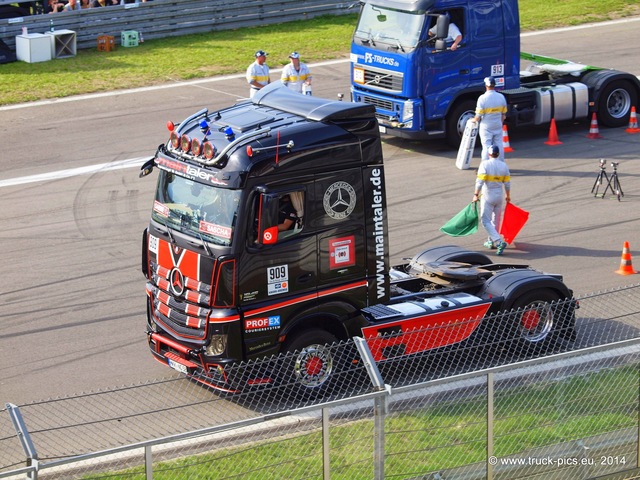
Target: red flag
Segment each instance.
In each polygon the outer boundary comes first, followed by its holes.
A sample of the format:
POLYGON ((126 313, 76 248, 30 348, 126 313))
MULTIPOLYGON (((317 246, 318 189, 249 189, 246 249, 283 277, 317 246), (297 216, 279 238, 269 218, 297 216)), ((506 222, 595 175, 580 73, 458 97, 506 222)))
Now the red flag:
POLYGON ((510 245, 515 239, 515 238, 527 221, 530 213, 516 206, 511 203, 507 203, 504 211, 502 223, 499 233, 503 236, 505 241, 510 245))

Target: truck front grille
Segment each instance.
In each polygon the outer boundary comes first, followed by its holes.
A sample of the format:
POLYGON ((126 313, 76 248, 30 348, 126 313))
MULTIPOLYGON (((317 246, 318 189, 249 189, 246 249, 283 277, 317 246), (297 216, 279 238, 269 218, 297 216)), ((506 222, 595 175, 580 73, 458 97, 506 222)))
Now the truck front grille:
POLYGON ((156 264, 152 264, 153 275, 152 279, 153 285, 151 292, 153 296, 153 305, 157 317, 177 334, 191 337, 204 338, 207 321, 211 312, 208 303, 211 290, 211 285, 185 277, 184 293, 177 297, 172 290, 168 278, 170 271, 156 264))
POLYGON ((363 103, 374 105, 376 109, 379 109, 389 111, 393 111, 393 102, 388 100, 380 99, 364 95, 360 98, 362 98, 363 103))
POLYGON ((401 93, 403 89, 403 75, 402 73, 361 65, 356 66, 364 71, 364 86, 373 89, 397 93, 401 93))

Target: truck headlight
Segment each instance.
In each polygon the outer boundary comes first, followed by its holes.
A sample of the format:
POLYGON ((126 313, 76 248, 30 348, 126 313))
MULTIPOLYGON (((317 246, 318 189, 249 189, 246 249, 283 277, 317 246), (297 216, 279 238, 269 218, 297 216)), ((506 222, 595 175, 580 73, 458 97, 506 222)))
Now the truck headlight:
POLYGON ((414 103, 410 100, 406 100, 404 103, 402 117, 402 122, 407 122, 412 120, 414 115, 414 103))
POLYGON ((148 321, 148 327, 150 332, 153 333, 158 333, 159 330, 157 324, 153 318, 149 318, 148 321))
POLYGON ((212 335, 211 340, 209 344, 206 348, 206 354, 210 356, 217 356, 223 354, 226 349, 227 345, 227 335, 226 334, 222 335, 212 335))

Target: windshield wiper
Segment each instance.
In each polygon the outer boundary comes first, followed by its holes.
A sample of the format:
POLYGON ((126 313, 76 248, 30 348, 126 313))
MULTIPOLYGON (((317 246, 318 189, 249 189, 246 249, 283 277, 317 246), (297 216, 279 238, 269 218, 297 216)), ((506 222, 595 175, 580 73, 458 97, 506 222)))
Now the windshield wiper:
MULTIPOLYGON (((158 223, 159 223, 165 227, 168 235, 172 244, 176 243, 175 242, 175 240, 173 236, 171 227, 169 227, 168 223, 164 223, 159 221, 158 223)), ((167 222, 169 221, 168 217, 167 219, 167 222)), ((158 220, 157 217, 156 220, 158 220)))
POLYGON ((395 44, 392 48, 398 49, 405 53, 405 51, 402 45, 402 44, 398 38, 384 35, 382 38, 383 40, 387 40, 387 39, 395 42, 395 44))
POLYGON ((394 38, 392 39, 396 41, 396 49, 400 49, 404 54, 405 52, 405 51, 399 39, 394 38))
POLYGON ((208 245, 205 241, 203 236, 202 235, 199 231, 194 232, 197 234, 201 241, 206 253, 210 256, 214 256, 213 255, 211 251, 208 246, 208 245))
POLYGON ((361 33, 366 34, 368 38, 361 39, 362 44, 370 44, 375 47, 376 45, 374 41, 373 36, 370 30, 366 33, 363 31, 358 31, 355 33, 361 33))

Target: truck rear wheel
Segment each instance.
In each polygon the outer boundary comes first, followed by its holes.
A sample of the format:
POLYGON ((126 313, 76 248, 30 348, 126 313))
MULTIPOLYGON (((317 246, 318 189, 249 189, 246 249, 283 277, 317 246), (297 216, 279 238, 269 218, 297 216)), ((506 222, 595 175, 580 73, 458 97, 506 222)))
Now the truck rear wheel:
POLYGON ((598 118, 606 127, 620 127, 628 124, 631 108, 632 106, 636 106, 637 102, 637 93, 629 81, 613 81, 604 88, 599 97, 598 106, 598 118))
POLYGON ((524 353, 550 353, 550 349, 556 345, 561 338, 574 338, 575 325, 573 307, 557 303, 561 300, 560 295, 550 289, 533 290, 518 298, 513 305, 514 317, 510 317, 515 321, 516 332, 509 336, 516 341, 518 350, 524 353))
POLYGON ((468 120, 476 115, 475 114, 476 102, 472 100, 464 100, 453 107, 447 117, 446 124, 446 138, 449 145, 455 148, 459 148, 464 130, 468 120))

